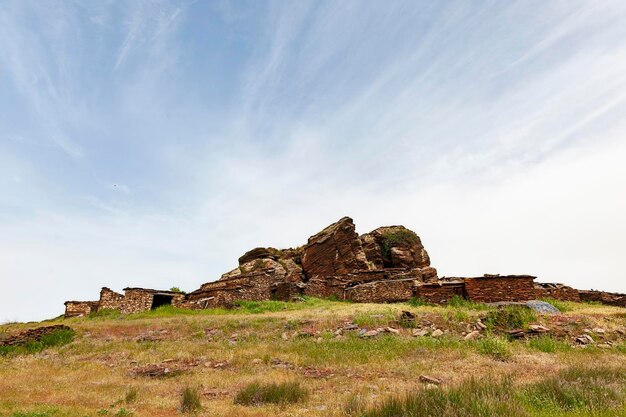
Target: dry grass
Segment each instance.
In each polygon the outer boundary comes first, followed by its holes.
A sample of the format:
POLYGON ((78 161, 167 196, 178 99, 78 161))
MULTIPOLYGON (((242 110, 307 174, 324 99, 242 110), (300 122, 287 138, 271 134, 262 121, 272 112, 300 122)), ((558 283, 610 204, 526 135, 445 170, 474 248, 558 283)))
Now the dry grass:
MULTIPOLYGON (((201 416, 343 416, 355 401, 369 408, 389 396, 424 389, 417 376, 424 374, 442 379, 445 387, 454 387, 471 377, 499 380, 508 376, 514 385, 542 382, 546 376, 590 363, 598 367, 626 368, 626 353, 618 348, 555 348, 546 340, 532 344, 522 341, 504 342, 510 355, 504 361, 480 352, 481 341, 464 341, 461 332, 465 325, 485 316, 489 311, 461 306, 453 307, 359 304, 314 300, 294 305, 247 305, 236 311, 219 311, 180 315, 173 311, 114 318, 57 319, 51 322, 67 324, 76 330, 75 340, 68 345, 50 348, 38 353, 0 358, 0 416, 96 416, 100 415, 171 416, 179 413, 184 387, 198 387, 203 409, 197 413, 201 416), (255 407, 234 404, 234 398, 241 389, 254 382, 269 383, 298 382, 309 394, 306 402, 289 405, 263 405, 255 407), (409 330, 393 322, 402 310, 408 310, 451 331, 442 338, 412 338, 409 330), (353 330, 337 337, 333 331, 354 319, 368 328, 390 325, 400 329, 401 335, 384 334, 372 339, 358 338, 353 330), (186 363, 193 363, 171 377, 158 378, 136 377, 132 370, 154 363, 172 367, 186 363), (158 335, 152 340, 137 341, 137 336, 158 335)), ((558 325, 574 333, 601 326, 607 333, 593 338, 611 340, 622 346, 625 338, 614 330, 626 328, 624 309, 595 305, 577 304, 560 318, 539 317, 537 322, 551 328, 558 325)), ((15 332, 36 326, 32 324, 11 324, 0 327, 0 332, 15 332)))

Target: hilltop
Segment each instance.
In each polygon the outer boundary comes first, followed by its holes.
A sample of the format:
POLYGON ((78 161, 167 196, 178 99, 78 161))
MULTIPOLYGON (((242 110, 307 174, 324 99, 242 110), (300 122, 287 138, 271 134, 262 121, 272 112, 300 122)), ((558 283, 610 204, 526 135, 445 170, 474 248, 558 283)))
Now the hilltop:
POLYGON ((202 408, 195 413, 202 416, 374 416, 410 415, 410 404, 388 399, 409 393, 423 412, 438 410, 436 415, 471 416, 480 408, 485 416, 626 416, 626 311, 620 307, 550 300, 561 310, 561 314, 541 315, 521 306, 496 307, 455 298, 445 306, 425 305, 419 300, 393 304, 354 303, 307 298, 299 302, 239 302, 229 308, 187 310, 165 305, 151 311, 124 315, 110 309, 78 318, 60 318, 40 323, 1 325, 0 340, 40 326, 63 325, 71 327, 70 337, 47 345, 3 349, 0 359, 0 416, 22 417, 103 416, 180 416, 183 397, 190 407, 197 399, 202 408), (250 404, 250 398, 280 401, 284 404, 250 404), (290 383, 265 392, 262 384, 290 383), (404 414, 393 414, 404 405, 404 414))

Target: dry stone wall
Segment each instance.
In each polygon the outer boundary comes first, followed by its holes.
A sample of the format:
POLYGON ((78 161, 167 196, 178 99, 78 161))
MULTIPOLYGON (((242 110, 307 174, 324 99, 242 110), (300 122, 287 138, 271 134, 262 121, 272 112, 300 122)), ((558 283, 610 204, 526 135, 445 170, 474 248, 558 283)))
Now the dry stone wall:
POLYGON ((431 283, 427 283, 416 286, 415 293, 416 297, 426 302, 434 304, 445 304, 451 301, 455 296, 464 298, 464 281, 459 281, 454 283, 446 282, 441 283, 437 282, 431 283))
POLYGON ((468 278, 464 280, 464 284, 465 294, 468 299, 475 302, 486 303, 505 301, 526 301, 535 299, 535 290, 533 281, 536 277, 528 276, 498 276, 494 277, 486 277, 468 278))
POLYGON ((415 279, 401 279, 397 280, 384 280, 365 283, 346 288, 344 291, 345 299, 356 302, 384 303, 408 301, 413 297, 415 285, 415 279))
POLYGON ((550 298, 558 300, 566 301, 579 302, 581 301, 578 290, 568 286, 562 284, 544 283, 535 283, 535 297, 539 299, 543 299, 550 298))
POLYGON ((113 291, 106 287, 103 287, 100 292, 99 309, 122 310, 122 304, 124 300, 124 295, 113 291))
POLYGON ((622 307, 626 307, 626 294, 612 293, 600 291, 590 290, 580 290, 579 292, 580 300, 588 302, 598 302, 604 304, 622 307))
POLYGON ((30 329, 9 337, 3 340, 0 340, 0 346, 13 346, 25 344, 29 342, 33 342, 40 341, 42 337, 46 335, 51 334, 60 330, 71 330, 71 328, 65 325, 54 325, 50 326, 39 327, 34 329, 30 329))
POLYGON ((65 318, 77 317, 81 317, 89 315, 89 314, 98 310, 99 302, 93 301, 66 301, 65 304, 65 318))

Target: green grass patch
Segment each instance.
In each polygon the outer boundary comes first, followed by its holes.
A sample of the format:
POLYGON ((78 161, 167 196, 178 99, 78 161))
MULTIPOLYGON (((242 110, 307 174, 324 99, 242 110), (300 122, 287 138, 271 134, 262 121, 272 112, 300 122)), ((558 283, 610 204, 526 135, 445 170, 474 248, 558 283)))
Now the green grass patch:
POLYGON ((201 405, 199 389, 195 388, 187 387, 183 391, 181 397, 181 406, 180 410, 184 413, 195 413, 201 410, 202 406, 201 405))
POLYGON ((512 356, 509 345, 509 342, 504 339, 499 337, 490 336, 480 340, 476 343, 477 351, 481 354, 489 356, 497 360, 504 361, 508 359, 512 356))
POLYGON ((527 387, 523 392, 523 397, 533 408, 549 415, 553 415, 564 412, 578 412, 587 415, 619 415, 614 413, 602 414, 614 410, 624 410, 626 406, 626 374, 623 369, 600 367, 598 368, 573 368, 563 371, 556 375, 527 387))
POLYGON ((120 319, 123 317, 119 309, 98 309, 97 311, 93 312, 92 312, 86 317, 89 319, 120 319))
POLYGON ((490 310, 493 308, 483 303, 474 302, 457 295, 454 295, 450 301, 445 305, 448 308, 453 308, 473 310, 482 311, 490 310))
POLYGON ((538 317, 536 312, 529 308, 522 306, 506 306, 508 307, 499 308, 488 312, 484 322, 490 329, 499 328, 504 330, 519 329, 527 329, 529 324, 537 321, 538 317))
POLYGON ((504 416, 513 417, 546 416, 581 417, 585 416, 610 417, 626 415, 626 375, 621 368, 584 368, 574 367, 538 382, 527 385, 515 385, 509 377, 496 382, 488 378, 478 380, 472 378, 452 387, 425 389, 399 396, 392 396, 364 411, 362 401, 355 401, 351 397, 344 409, 348 415, 363 417, 424 417, 438 416, 461 417, 496 417, 504 416))
POLYGON ((527 415, 523 407, 516 399, 512 384, 509 378, 499 382, 479 381, 470 379, 457 386, 449 388, 424 389, 401 396, 393 396, 362 414, 363 417, 426 417, 439 416, 462 417, 499 417, 503 416, 512 417, 526 417, 527 415))
POLYGON ((371 362, 388 361, 403 358, 407 359, 413 356, 421 356, 424 351, 434 349, 454 349, 464 346, 463 342, 452 338, 443 337, 435 338, 430 337, 410 338, 404 338, 388 334, 381 334, 373 338, 360 338, 355 334, 349 334, 344 338, 323 339, 320 343, 314 343, 306 339, 297 339, 285 347, 281 346, 281 350, 286 350, 299 356, 305 364, 323 365, 366 364, 371 362))
POLYGON ((308 391, 296 382, 289 382, 277 384, 274 383, 268 384, 257 382, 253 382, 242 389, 238 392, 234 400, 235 404, 254 406, 266 404, 290 404, 304 401, 308 396, 308 391))
POLYGON ((70 343, 73 339, 75 335, 74 331, 70 329, 60 329, 46 335, 43 335, 39 341, 30 341, 23 344, 10 346, 0 346, 0 356, 10 356, 26 354, 31 354, 39 352, 51 347, 61 346, 70 343))
POLYGON ((567 343, 552 336, 548 335, 541 335, 540 337, 532 339, 528 342, 528 346, 532 349, 547 353, 553 353, 567 351, 571 350, 571 346, 567 343))
POLYGON ((417 297, 413 297, 406 303, 414 307, 432 306, 434 305, 426 301, 421 298, 417 297))

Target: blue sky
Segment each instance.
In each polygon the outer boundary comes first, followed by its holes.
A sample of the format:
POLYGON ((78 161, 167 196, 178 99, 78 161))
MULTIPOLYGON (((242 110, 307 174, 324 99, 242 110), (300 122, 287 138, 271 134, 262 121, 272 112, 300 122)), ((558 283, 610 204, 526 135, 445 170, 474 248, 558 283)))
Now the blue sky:
POLYGON ((103 285, 119 290, 126 286, 194 289, 236 266, 237 257, 254 246, 294 247, 326 225, 347 214, 355 219, 359 233, 387 224, 403 224, 419 233, 441 275, 470 275, 486 273, 526 273, 575 286, 626 292, 622 260, 626 245, 626 24, 626 3, 621 1, 383 2, 322 1, 275 2, 3 1, 0 10, 0 278, 0 321, 40 319, 62 314, 65 299, 94 299, 103 285))

